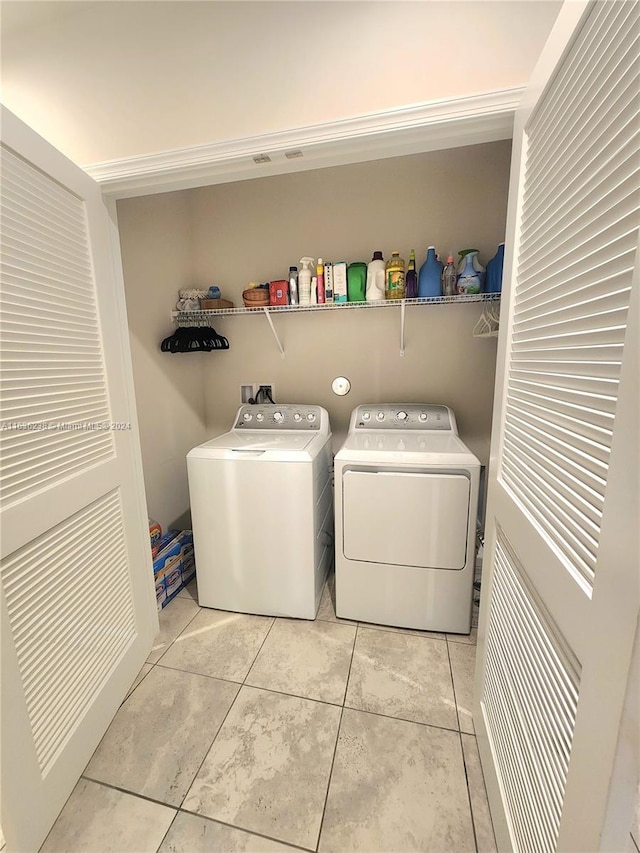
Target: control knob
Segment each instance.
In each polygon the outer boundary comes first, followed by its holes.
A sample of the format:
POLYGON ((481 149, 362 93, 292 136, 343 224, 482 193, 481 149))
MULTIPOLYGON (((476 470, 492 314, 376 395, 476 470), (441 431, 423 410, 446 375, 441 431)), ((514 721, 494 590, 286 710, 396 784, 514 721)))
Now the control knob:
POLYGON ((280 423, 284 420, 284 416, 282 412, 281 411, 278 411, 274 412, 273 417, 275 423, 280 423))
POLYGON ((250 412, 245 412, 243 415, 243 420, 246 421, 250 421, 252 418, 252 416, 250 412))
POLYGON ((403 411, 399 411, 396 416, 398 421, 404 422, 406 421, 408 417, 407 412, 403 411))
POLYGON ((383 411, 379 411, 376 416, 377 420, 379 421, 383 421, 385 417, 385 415, 383 411))
POLYGON ((310 411, 307 415, 307 419, 310 423, 311 422, 315 421, 316 417, 315 413, 311 412, 310 411))

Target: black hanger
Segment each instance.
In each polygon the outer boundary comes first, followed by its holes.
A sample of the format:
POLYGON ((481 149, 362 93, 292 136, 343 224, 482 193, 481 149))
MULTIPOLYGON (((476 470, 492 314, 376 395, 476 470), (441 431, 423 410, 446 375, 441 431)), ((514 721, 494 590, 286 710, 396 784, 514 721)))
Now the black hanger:
POLYGON ((215 349, 229 349, 229 343, 226 337, 220 335, 211 327, 180 327, 173 334, 162 341, 160 346, 161 351, 174 353, 178 352, 211 351, 215 349))

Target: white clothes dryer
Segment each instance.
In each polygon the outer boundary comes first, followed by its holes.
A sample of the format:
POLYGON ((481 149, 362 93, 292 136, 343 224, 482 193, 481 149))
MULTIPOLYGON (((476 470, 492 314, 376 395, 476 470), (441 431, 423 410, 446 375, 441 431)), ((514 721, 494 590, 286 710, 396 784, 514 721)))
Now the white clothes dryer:
POLYGON ((333 501, 331 435, 328 413, 320 406, 306 405, 241 405, 230 431, 189 451, 187 461, 199 602, 201 606, 254 614, 314 619, 333 554, 333 501))
POLYGON ((335 458, 336 610, 339 617, 379 624, 441 632, 470 633, 471 623, 480 463, 459 438, 454 413, 447 406, 412 404, 359 405, 352 413, 348 436, 335 458))

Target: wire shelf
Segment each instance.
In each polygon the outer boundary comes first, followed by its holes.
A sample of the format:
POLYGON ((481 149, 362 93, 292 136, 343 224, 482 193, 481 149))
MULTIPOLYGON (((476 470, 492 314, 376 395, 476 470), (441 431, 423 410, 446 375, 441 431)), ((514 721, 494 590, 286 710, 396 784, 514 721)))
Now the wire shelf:
POLYGON ((501 293, 483 293, 446 297, 435 297, 398 300, 381 300, 373 302, 361 302, 329 303, 304 306, 297 306, 285 305, 279 306, 243 307, 224 309, 212 309, 188 312, 180 311, 172 311, 171 316, 173 321, 179 326, 196 326, 209 325, 211 318, 216 317, 244 315, 284 314, 338 310, 373 310, 398 307, 412 307, 422 305, 457 304, 465 304, 473 302, 484 302, 497 301, 501 298, 501 293))

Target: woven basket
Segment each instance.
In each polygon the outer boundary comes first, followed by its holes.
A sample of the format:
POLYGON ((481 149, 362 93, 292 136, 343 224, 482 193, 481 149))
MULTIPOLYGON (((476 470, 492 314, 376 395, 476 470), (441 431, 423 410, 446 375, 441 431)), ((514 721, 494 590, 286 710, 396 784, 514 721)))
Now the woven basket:
POLYGON ((245 307, 262 307, 270 305, 269 292, 267 288, 251 288, 250 289, 244 290, 242 295, 245 307))

